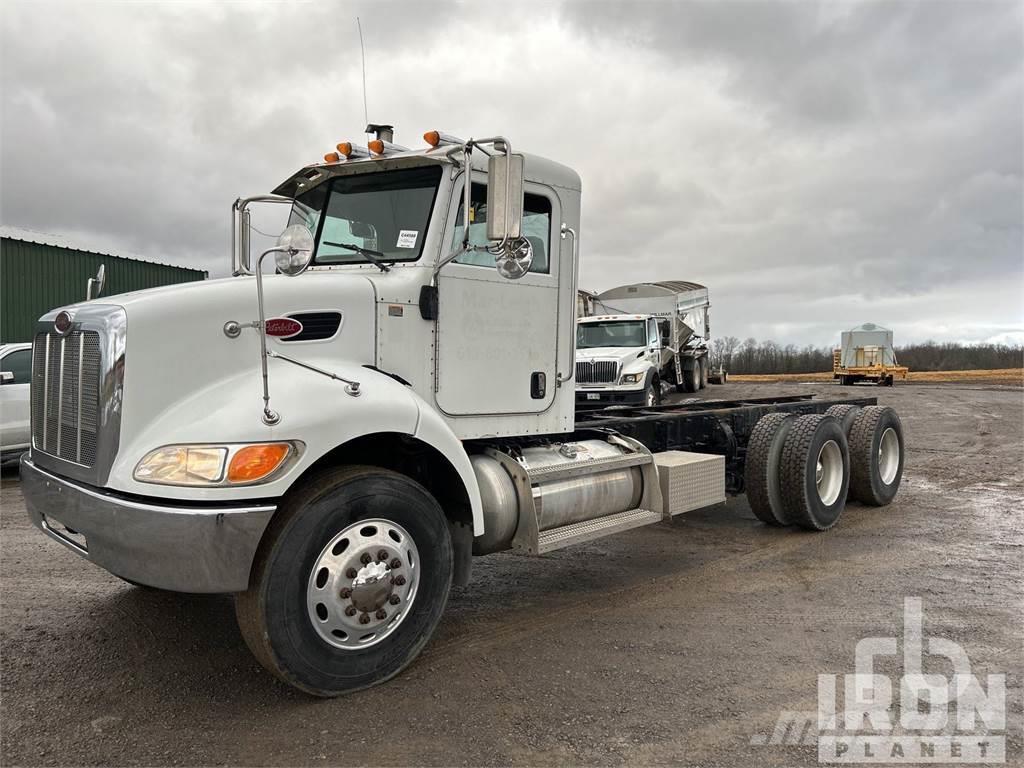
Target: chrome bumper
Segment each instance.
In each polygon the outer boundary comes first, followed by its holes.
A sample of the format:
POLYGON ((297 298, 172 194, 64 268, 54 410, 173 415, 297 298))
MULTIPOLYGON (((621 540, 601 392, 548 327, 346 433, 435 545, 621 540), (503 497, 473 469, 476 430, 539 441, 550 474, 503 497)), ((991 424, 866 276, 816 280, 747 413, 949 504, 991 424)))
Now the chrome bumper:
POLYGON ((244 591, 248 586, 250 569, 259 541, 275 510, 273 505, 222 507, 180 507, 130 500, 113 494, 101 492, 61 478, 37 467, 27 454, 21 458, 21 486, 31 521, 50 537, 119 577, 157 588, 181 592, 214 593, 244 591))

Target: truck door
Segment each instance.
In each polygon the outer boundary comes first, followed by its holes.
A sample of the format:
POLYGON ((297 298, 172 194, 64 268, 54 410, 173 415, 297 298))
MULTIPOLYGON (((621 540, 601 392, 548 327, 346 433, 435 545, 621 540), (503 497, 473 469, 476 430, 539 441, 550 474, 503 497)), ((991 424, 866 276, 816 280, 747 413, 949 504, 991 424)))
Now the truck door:
MULTIPOLYGON (((435 400, 442 411, 451 415, 522 414, 545 412, 553 404, 559 341, 571 344, 571 339, 559 340, 558 292, 560 210, 557 197, 544 186, 527 183, 525 187, 522 233, 533 244, 534 258, 529 274, 518 280, 505 279, 496 271, 494 256, 485 252, 470 252, 445 266, 438 276, 439 312, 437 322, 435 369, 435 400)), ((472 183, 470 215, 470 243, 486 244, 486 186, 481 175, 481 183, 472 183)), ((446 239, 444 256, 463 240, 462 194, 455 194, 449 219, 456 222, 446 239)))

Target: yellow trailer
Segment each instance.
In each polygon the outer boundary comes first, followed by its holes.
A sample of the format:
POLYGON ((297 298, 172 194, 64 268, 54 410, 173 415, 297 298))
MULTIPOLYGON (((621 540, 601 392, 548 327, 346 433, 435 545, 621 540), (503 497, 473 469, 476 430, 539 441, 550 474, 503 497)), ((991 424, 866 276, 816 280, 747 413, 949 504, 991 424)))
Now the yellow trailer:
POLYGON ((833 353, 833 378, 843 385, 851 385, 860 381, 872 381, 879 385, 891 386, 895 379, 906 380, 909 369, 905 366, 884 364, 881 360, 880 350, 876 347, 858 347, 856 351, 855 365, 843 365, 842 358, 842 350, 836 348, 833 353))

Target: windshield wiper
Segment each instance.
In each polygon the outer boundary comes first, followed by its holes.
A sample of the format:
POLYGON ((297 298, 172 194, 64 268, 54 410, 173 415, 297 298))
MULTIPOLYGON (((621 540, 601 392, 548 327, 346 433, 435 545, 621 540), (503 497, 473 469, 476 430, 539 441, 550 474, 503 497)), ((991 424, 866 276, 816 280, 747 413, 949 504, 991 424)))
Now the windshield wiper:
POLYGON ((388 272, 390 267, 381 260, 386 257, 383 253, 358 246, 350 244, 326 241, 322 241, 324 245, 343 248, 353 251, 364 257, 368 261, 376 266, 383 272, 388 272))

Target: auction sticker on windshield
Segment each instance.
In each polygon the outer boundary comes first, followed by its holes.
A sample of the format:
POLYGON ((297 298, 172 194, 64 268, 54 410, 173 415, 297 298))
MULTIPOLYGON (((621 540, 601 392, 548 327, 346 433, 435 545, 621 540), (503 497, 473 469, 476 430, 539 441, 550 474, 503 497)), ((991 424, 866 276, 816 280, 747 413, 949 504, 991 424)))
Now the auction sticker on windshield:
POLYGON ((410 249, 415 248, 418 235, 418 231, 414 230, 400 230, 399 236, 397 242, 397 247, 410 249))

